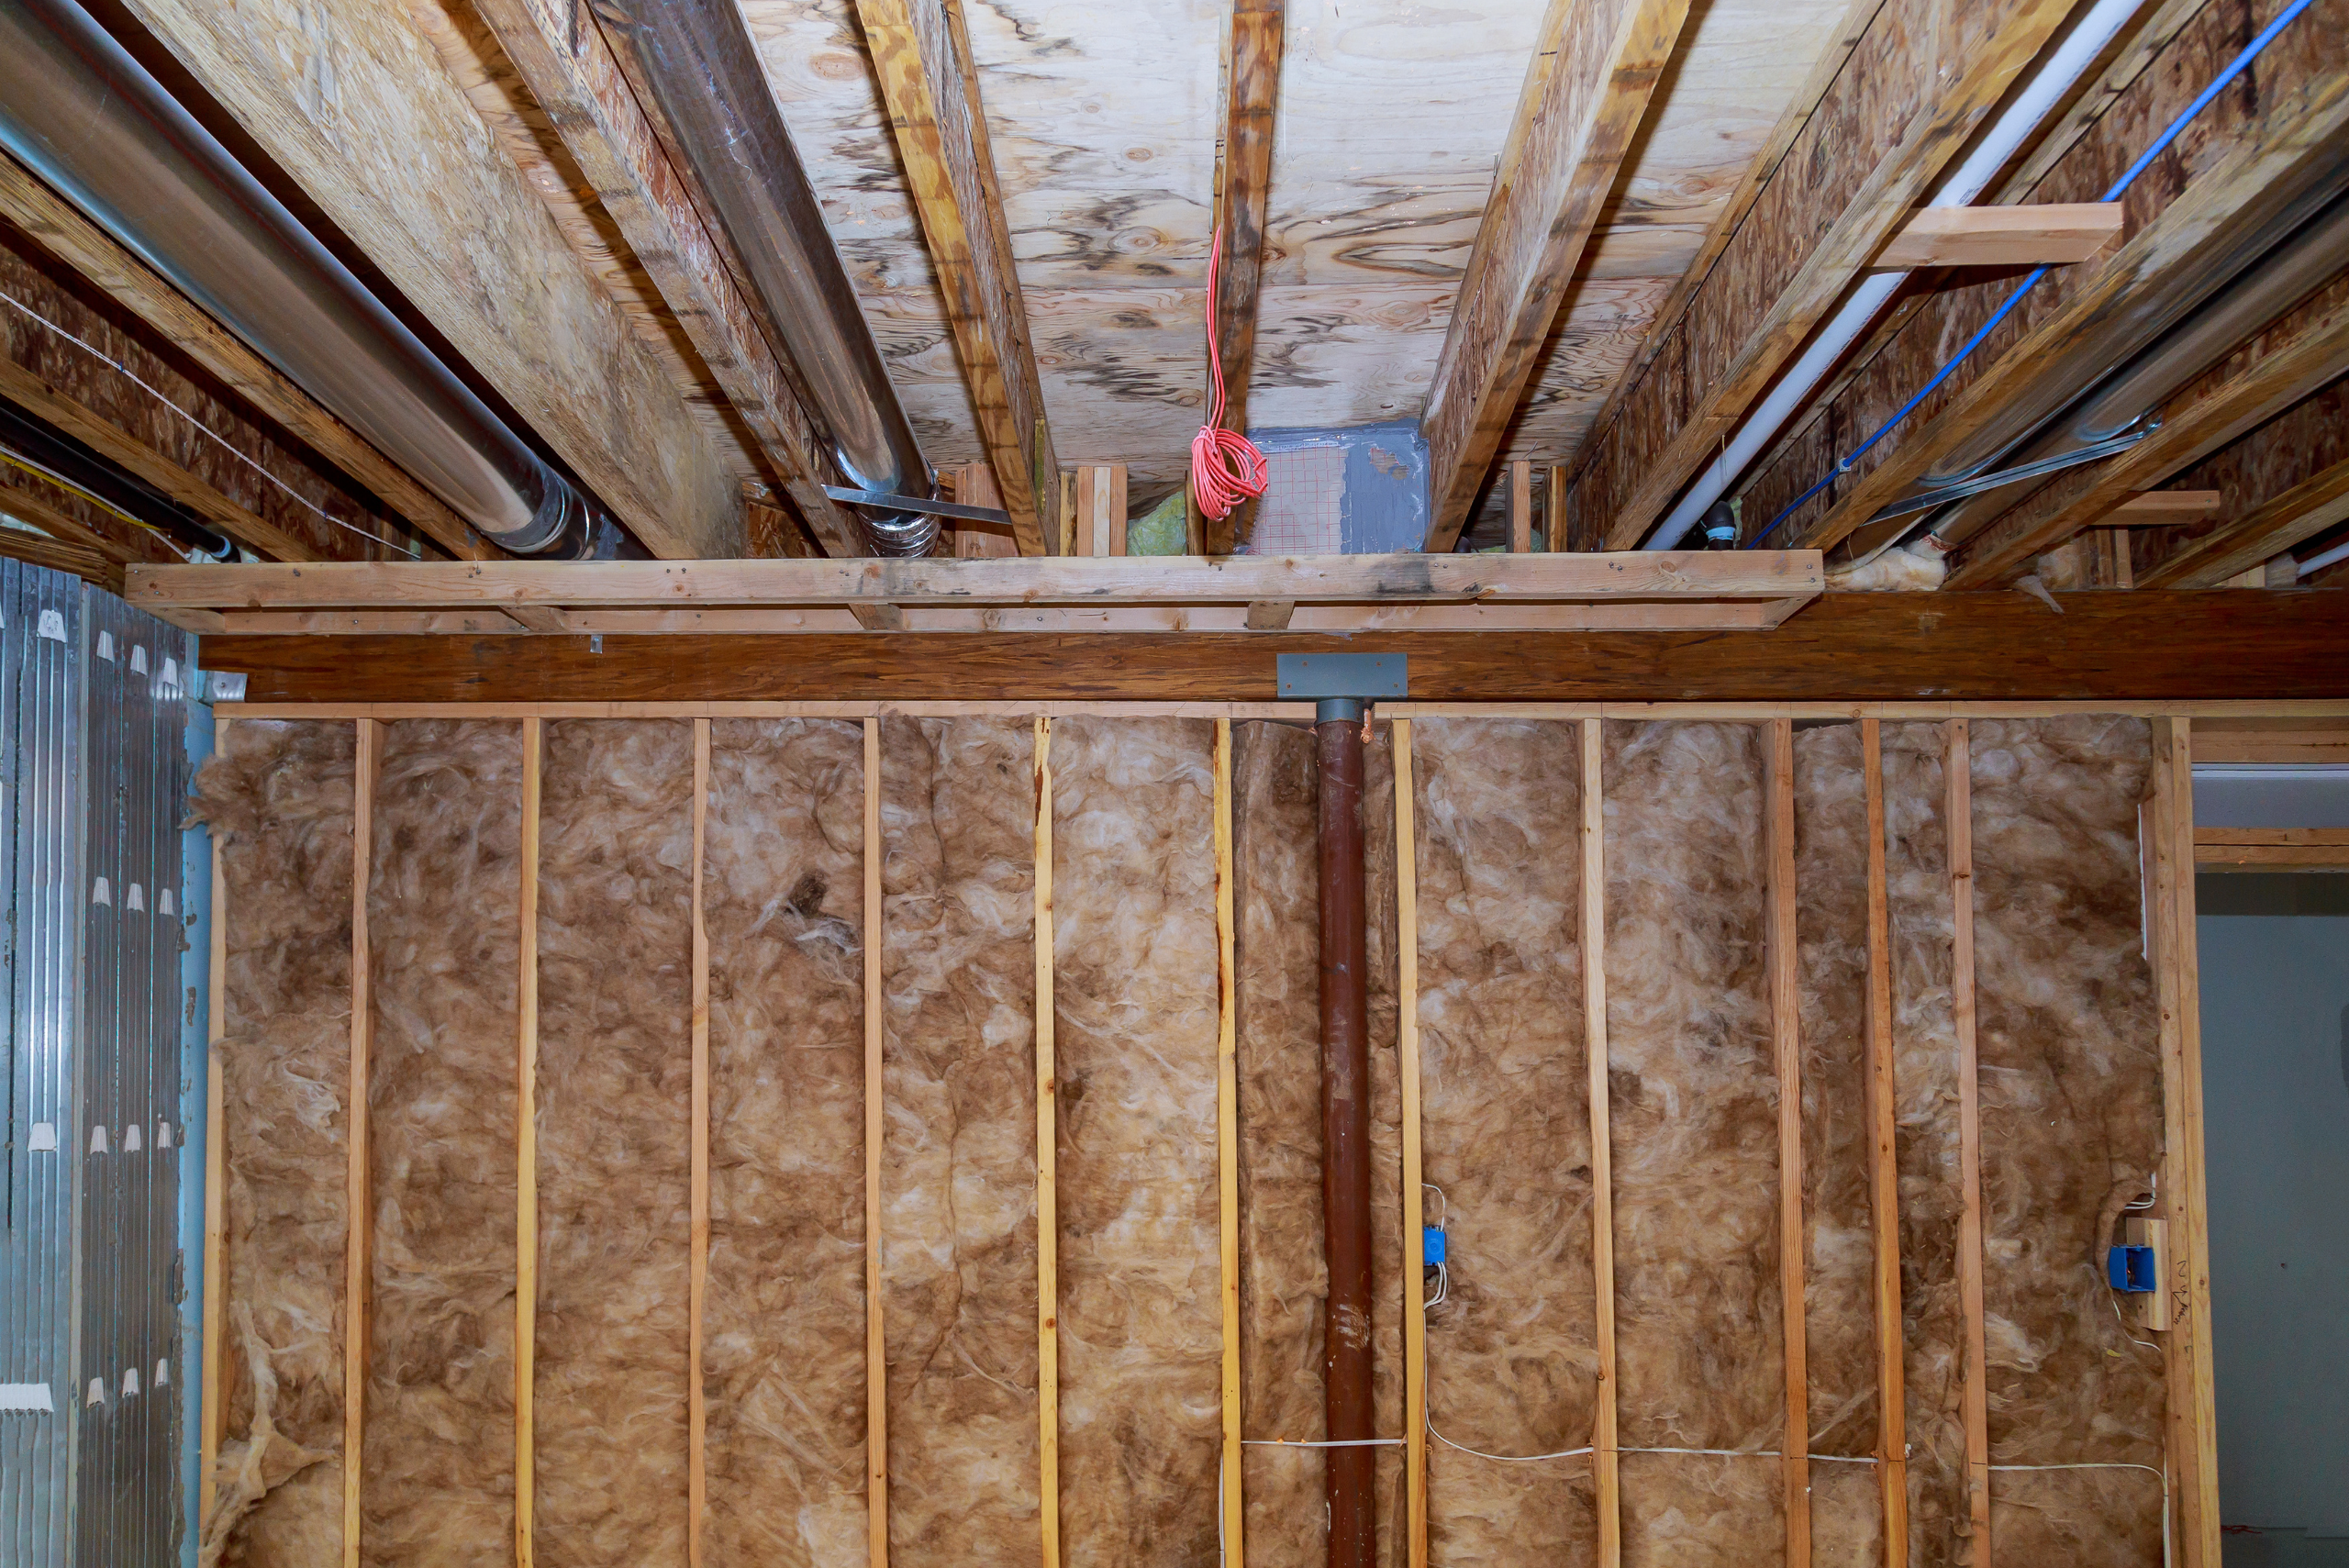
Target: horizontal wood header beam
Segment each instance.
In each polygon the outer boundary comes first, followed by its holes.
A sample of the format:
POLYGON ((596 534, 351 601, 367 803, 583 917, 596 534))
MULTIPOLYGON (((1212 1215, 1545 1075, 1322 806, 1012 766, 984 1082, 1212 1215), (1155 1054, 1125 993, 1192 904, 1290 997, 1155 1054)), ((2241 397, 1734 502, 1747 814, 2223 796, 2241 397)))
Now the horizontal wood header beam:
POLYGON ((1891 271, 1932 267, 2067 264, 2089 260, 2121 241, 2125 209, 2117 202, 1920 208, 1878 254, 1870 271, 1891 271))

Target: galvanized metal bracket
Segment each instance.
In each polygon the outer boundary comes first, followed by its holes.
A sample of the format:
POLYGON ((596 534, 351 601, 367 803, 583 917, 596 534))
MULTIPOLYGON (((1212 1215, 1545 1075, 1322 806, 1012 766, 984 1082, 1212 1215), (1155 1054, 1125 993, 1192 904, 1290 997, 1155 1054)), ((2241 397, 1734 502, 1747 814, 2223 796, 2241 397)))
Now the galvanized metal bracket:
POLYGON ((1400 700, 1408 697, 1408 655, 1399 653, 1340 653, 1332 654, 1282 654, 1277 656, 1278 695, 1285 699, 1349 698, 1362 700, 1400 700))

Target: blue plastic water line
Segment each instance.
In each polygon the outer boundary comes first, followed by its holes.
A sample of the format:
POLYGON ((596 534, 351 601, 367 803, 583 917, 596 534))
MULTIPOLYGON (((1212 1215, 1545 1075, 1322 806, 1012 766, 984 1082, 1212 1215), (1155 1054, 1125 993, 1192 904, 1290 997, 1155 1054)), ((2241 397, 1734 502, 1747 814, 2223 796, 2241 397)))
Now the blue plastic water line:
MULTIPOLYGON (((2043 265, 2034 269, 1999 307, 1941 369, 1875 432, 1776 516, 1746 548, 1756 548, 1792 515, 1834 482, 1849 473, 1853 464, 1903 420, 1954 373, 2052 269, 2043 265)), ((2205 107, 2254 61, 2281 31, 2307 9, 2313 0, 2293 0, 2191 101, 2099 199, 2103 203, 2115 202, 2205 107)))

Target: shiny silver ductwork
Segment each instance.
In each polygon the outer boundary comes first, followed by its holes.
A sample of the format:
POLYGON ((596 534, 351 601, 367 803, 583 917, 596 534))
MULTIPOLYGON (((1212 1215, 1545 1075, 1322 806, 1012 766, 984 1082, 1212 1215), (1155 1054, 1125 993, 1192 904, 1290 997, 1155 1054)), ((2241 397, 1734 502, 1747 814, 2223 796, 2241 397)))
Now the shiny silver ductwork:
POLYGON ((568 559, 638 551, 617 523, 535 453, 73 0, 8 0, 0 6, 0 144, 423 484, 495 544, 517 553, 568 559))
MULTIPOLYGON (((758 304, 828 428, 834 458, 852 488, 889 495, 930 496, 932 479, 734 0, 601 0, 596 9, 628 49, 747 272, 758 304)), ((909 513, 860 515, 877 554, 918 557, 930 552, 940 529, 936 517, 909 513)))

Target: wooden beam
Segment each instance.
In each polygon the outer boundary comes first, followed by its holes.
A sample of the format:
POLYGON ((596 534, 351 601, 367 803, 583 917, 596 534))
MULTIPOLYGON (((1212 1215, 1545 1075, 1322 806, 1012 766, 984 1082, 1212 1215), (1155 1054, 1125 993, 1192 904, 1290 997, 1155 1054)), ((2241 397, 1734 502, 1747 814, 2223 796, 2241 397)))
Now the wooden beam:
POLYGON ((1806 1568, 1811 1554, 1808 1396, 1799 956, 1798 949, 1793 734, 1791 720, 1778 719, 1764 729, 1768 753, 1765 831, 1767 882, 1765 943, 1777 1101, 1780 1274, 1784 1389, 1781 1464, 1786 1562, 1806 1568))
POLYGON ((2099 521, 2104 527, 2139 527, 2171 526, 2201 520, 2216 516, 2222 508, 2223 497, 2218 490, 2155 490, 2143 492, 2123 500, 2099 521))
POLYGON ((2341 135, 2349 131, 2349 74, 2336 72, 2286 98, 2228 153, 2202 173, 2074 290, 2065 303, 1976 373, 1923 425, 1889 439, 1889 453, 1791 541, 1823 548, 1839 542, 1897 499, 2012 405, 2045 403, 2133 354, 2149 341, 2173 305, 2196 296, 2236 249, 2255 241, 2311 187, 2329 177, 2341 135))
POLYGON ((1399 718, 1392 724, 1397 895, 1398 1073, 1401 1104, 1401 1178, 1404 1244, 1404 1365, 1406 1474, 1406 1568, 1427 1568, 1429 1551, 1428 1488, 1426 1464, 1427 1393, 1425 1293, 1419 1266, 1424 1242, 1424 1170, 1417 953, 1416 811, 1411 720, 1399 718))
POLYGON ((692 850, 689 1113, 690 1132, 689 1181, 687 1556, 691 1568, 698 1568, 703 1560, 703 1519, 707 1503, 707 1409, 703 1366, 710 1220, 709 1166, 710 1115, 709 1009, 709 947, 704 908, 707 852, 707 812, 710 771, 710 719, 694 719, 691 822, 692 850))
POLYGON ((1944 753, 1946 853, 1953 906, 1952 1003, 1957 1060, 1961 1202, 1956 1262, 1963 1325, 1961 1411, 1966 1458, 1966 1493, 1973 1546, 1972 1568, 1991 1568, 1984 1237, 1981 1172, 1981 1135, 1975 979, 1974 912, 1970 791, 1970 723, 1964 718, 1949 722, 1944 753))
MULTIPOLYGON (((121 518, 48 480, 0 462, 0 511, 39 528, 55 539, 96 553, 117 567, 131 563, 182 564, 184 555, 147 528, 121 518)), ((109 590, 121 593, 119 578, 109 590)))
POLYGON ((1892 1028, 1891 943, 1887 861, 1887 842, 1879 719, 1862 720, 1862 756, 1867 828, 1865 1082, 1868 1113, 1868 1162, 1872 1234, 1871 1286, 1879 1409, 1874 1451, 1884 1520, 1885 1568, 1907 1568, 1909 1549, 1904 1348, 1905 1333, 1901 1292, 1895 1047, 1892 1028))
POLYGON ((1570 509, 1568 503, 1569 488, 1569 471, 1562 466, 1549 466, 1545 473, 1543 516, 1543 550, 1552 552, 1564 551, 1568 547, 1570 509))
POLYGON ((863 726, 863 754, 862 862, 863 909, 863 1002, 864 1283, 867 1440, 867 1568, 887 1568, 889 1551, 888 1516, 887 1390, 883 1273, 880 1240, 884 1207, 882 1174, 885 1131, 884 923, 884 848, 881 827, 882 775, 879 718, 867 717, 863 726))
POLYGON ((2123 206, 2116 202, 1916 208, 1877 254, 1870 271, 1907 271, 1932 267, 2059 265, 2090 261, 2121 242, 2124 222, 2123 206))
POLYGON ((2349 764, 2349 722, 2337 718, 2273 717, 2256 717, 2201 718, 2193 728, 2193 749, 2198 762, 2221 763, 2349 764))
POLYGON ((517 1057, 518 1107, 517 1266, 515 1353, 515 1561, 518 1568, 532 1568, 535 1559, 535 1346, 539 1241, 536 1087, 539 1056, 538 926, 544 750, 544 719, 532 715, 521 720, 522 751, 517 1057))
MULTIPOLYGON (((1221 1432, 1220 1531, 1226 1568, 1244 1568, 1242 1444, 1239 1125, 1236 1049, 1236 964, 1230 719, 1216 720, 1214 825, 1219 971, 1218 1110, 1221 1432)), ((1411 1056, 1404 1055, 1406 1231, 1409 1233, 1411 1165, 1416 1142, 1409 1124, 1411 1056)))
MULTIPOLYGON (((122 583, 120 565, 87 546, 15 528, 0 528, 0 556, 72 575, 118 595, 122 583)), ((4 502, 0 502, 0 509, 14 511, 4 502)))
POLYGON ((2349 459, 2325 469, 2179 549, 2138 575, 2141 586, 2208 589, 2349 519, 2349 459))
MULTIPOLYGON (((1224 379, 1225 401, 1221 428, 1245 433, 1261 295, 1263 260, 1285 42, 1285 0, 1232 0, 1226 31, 1223 78, 1223 124, 1214 185, 1213 223, 1222 235, 1215 296, 1206 306, 1224 379)), ((1188 510, 1203 530, 1202 553, 1230 555, 1240 537, 1252 530, 1255 502, 1247 500, 1221 519, 1206 518, 1193 500, 1188 510)))
POLYGON ((1580 934, 1584 977, 1583 996, 1591 1155, 1596 1377, 1592 1444, 1599 1568, 1621 1568, 1621 1536, 1612 1211, 1609 1062, 1606 973, 1606 873, 1602 723, 1597 719, 1581 721, 1580 934))
POLYGON ((1128 469, 1124 464, 1079 465, 1074 477, 1075 528, 1074 554, 1091 557, 1124 557, 1127 553, 1128 503, 1127 498, 1128 469))
POLYGON ((2192 863, 2198 866, 2251 866, 2313 868, 2349 866, 2349 829, 2316 828, 2197 828, 2192 830, 2192 863))
POLYGON ((2349 371, 2349 303, 2343 303, 2263 353, 2231 379, 2180 406, 2165 409, 2163 423, 2142 441, 2098 465, 2093 482, 2076 497, 2051 510, 2023 502, 1965 545, 1953 562, 1943 587, 1954 589, 1993 585, 2022 573, 2032 556, 2105 519, 2114 508, 2259 426, 2349 371))
POLYGON ((588 271, 527 178, 484 128, 478 111, 406 9, 361 0, 250 0, 227 11, 205 0, 126 0, 134 14, 451 344, 657 555, 729 556, 740 553, 742 525, 736 477, 629 316, 588 271))
POLYGON ((179 292, 11 157, 0 153, 0 213, 237 394, 376 495, 403 518, 458 559, 492 560, 502 554, 415 478, 350 428, 263 358, 179 292))
POLYGON ((370 1065, 373 1030, 372 958, 368 907, 373 840, 373 808, 383 746, 383 725, 379 720, 356 720, 351 895, 350 1060, 345 1128, 347 1145, 343 1449, 341 1452, 341 1557, 345 1568, 361 1568, 363 1431, 372 1303, 370 1264, 372 1221, 370 1065))
MULTIPOLYGON (((1622 497, 1608 515, 1604 539, 1609 550, 1635 547, 1704 461, 1714 453, 1778 373, 1909 216, 2072 8, 2072 0, 2016 0, 1990 33, 1959 50, 1954 65, 1936 69, 1912 114, 1876 126, 1884 150, 1841 208, 1814 213, 1819 238, 1784 284, 1768 294, 1757 316, 1746 302, 1753 284, 1723 260, 1707 286, 1712 301, 1693 300, 1681 336, 1698 329, 1701 307, 1707 338, 1736 346, 1713 366, 1689 367, 1698 379, 1685 415, 1637 408, 1628 397, 1620 418, 1589 447, 1583 471, 1612 442, 1609 493, 1622 497)), ((1948 26, 1930 16, 1918 19, 1899 7, 1878 16, 1876 26, 1924 27, 1934 37, 1948 26)), ((1664 394, 1658 388, 1638 394, 1652 401, 1664 394)), ((1870 90, 1855 79, 1845 93, 1870 90)), ((1757 235, 1753 245, 1784 243, 1757 235)))
MULTIPOLYGON (((217 1505, 217 1460, 226 1436, 227 1401, 223 1321, 226 1293, 226 1191, 225 1073, 223 1045, 227 1032, 227 922, 230 895, 225 879, 222 835, 216 829, 211 833, 205 1184, 204 1281, 199 1418, 198 1526, 202 1532, 217 1505)), ((216 717, 213 752, 226 754, 231 718, 216 717)))
POLYGON ((1056 1062, 1054 1045, 1054 936, 1052 891, 1053 797, 1051 759, 1052 718, 1041 715, 1033 720, 1035 1020, 1039 1385, 1040 1526, 1042 1568, 1061 1568, 1059 1496, 1059 1372, 1057 1348, 1056 1062))
POLYGON ((1509 521, 1508 553, 1525 554, 1532 552, 1531 464, 1524 460, 1509 463, 1508 488, 1509 521))
POLYGON ((593 14, 550 0, 478 0, 478 8, 637 259, 673 310, 675 320, 755 438, 774 472, 829 556, 863 556, 868 550, 861 527, 824 493, 834 470, 816 422, 807 411, 736 277, 745 272, 724 233, 700 214, 593 14))
POLYGON ((1688 0, 1551 0, 1450 322, 1421 424, 1429 444, 1431 517, 1424 548, 1432 554, 1450 550, 1468 519, 1653 91, 1679 37, 1688 0))
POLYGON ((891 120, 906 180, 918 216, 987 453, 1022 555, 1054 553, 1061 537, 1059 474, 973 57, 958 0, 857 0, 857 13, 891 120))

